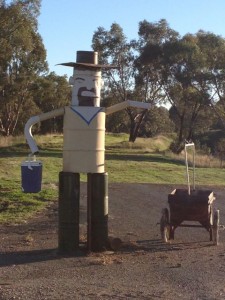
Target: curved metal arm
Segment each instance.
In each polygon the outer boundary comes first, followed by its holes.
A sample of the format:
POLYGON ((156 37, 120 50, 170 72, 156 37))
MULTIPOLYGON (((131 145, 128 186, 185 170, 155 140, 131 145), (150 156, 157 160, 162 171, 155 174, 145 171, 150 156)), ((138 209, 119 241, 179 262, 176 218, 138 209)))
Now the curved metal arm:
POLYGON ((151 104, 150 103, 146 103, 137 101, 126 100, 126 101, 116 104, 110 107, 107 107, 105 111, 106 111, 106 115, 122 110, 128 107, 132 107, 141 109, 145 109, 149 110, 151 108, 151 104))
POLYGON ((45 120, 53 118, 64 114, 64 108, 60 108, 40 115, 31 117, 27 122, 25 125, 24 134, 32 153, 32 154, 36 154, 40 151, 39 150, 31 132, 32 128, 33 125, 45 120))

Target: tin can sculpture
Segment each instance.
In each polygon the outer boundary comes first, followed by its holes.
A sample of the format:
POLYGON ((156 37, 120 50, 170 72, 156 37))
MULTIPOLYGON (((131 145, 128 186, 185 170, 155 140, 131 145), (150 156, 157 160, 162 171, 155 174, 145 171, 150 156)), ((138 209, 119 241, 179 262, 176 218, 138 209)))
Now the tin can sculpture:
POLYGON ((129 107, 133 107, 141 109, 150 109, 150 104, 128 100, 118 104, 106 108, 100 106, 100 94, 102 85, 101 72, 102 69, 115 68, 115 66, 98 64, 98 53, 91 51, 77 51, 77 57, 76 62, 61 63, 61 65, 73 67, 73 75, 68 82, 73 86, 72 93, 72 102, 70 106, 58 109, 36 116, 30 118, 25 126, 25 136, 31 150, 32 154, 37 154, 39 151, 31 132, 32 126, 37 123, 51 118, 64 115, 63 138, 63 169, 59 174, 59 222, 58 247, 60 252, 67 253, 78 249, 79 245, 79 215, 80 181, 80 173, 87 173, 87 186, 88 210, 87 214, 88 228, 88 236, 87 241, 89 250, 94 251, 99 251, 103 250, 107 247, 108 235, 108 175, 105 171, 105 119, 107 115, 129 107))

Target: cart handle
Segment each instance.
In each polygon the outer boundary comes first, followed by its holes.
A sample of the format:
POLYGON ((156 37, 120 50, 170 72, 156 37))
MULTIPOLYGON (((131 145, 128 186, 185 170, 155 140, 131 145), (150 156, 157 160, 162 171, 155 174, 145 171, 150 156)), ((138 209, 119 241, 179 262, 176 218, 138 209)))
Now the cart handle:
POLYGON ((187 147, 193 147, 193 188, 195 191, 195 144, 193 143, 186 143, 185 146, 185 156, 186 172, 187 177, 188 191, 189 196, 190 194, 190 178, 189 174, 188 159, 187 147))
POLYGON ((185 145, 185 149, 186 147, 195 146, 195 144, 193 143, 186 143, 185 145))

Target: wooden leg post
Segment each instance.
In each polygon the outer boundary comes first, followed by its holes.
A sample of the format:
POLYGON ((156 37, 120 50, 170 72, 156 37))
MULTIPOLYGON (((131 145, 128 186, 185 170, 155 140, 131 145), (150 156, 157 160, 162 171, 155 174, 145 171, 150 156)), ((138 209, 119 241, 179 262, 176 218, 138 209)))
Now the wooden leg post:
POLYGON ((58 230, 58 247, 59 253, 71 253, 79 248, 79 209, 80 187, 80 173, 60 172, 59 175, 59 196, 58 219, 59 223, 58 230))
POLYGON ((88 209, 88 249, 91 251, 101 251, 107 249, 108 239, 108 173, 89 173, 88 176, 88 209))

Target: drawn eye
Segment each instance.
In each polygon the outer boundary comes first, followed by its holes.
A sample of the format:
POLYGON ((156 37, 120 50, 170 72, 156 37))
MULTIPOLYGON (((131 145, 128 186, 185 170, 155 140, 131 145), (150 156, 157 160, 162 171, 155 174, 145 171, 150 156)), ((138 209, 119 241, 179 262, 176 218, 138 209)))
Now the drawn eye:
POLYGON ((82 84, 85 80, 82 78, 79 77, 75 79, 77 83, 81 84, 81 82, 82 84))

